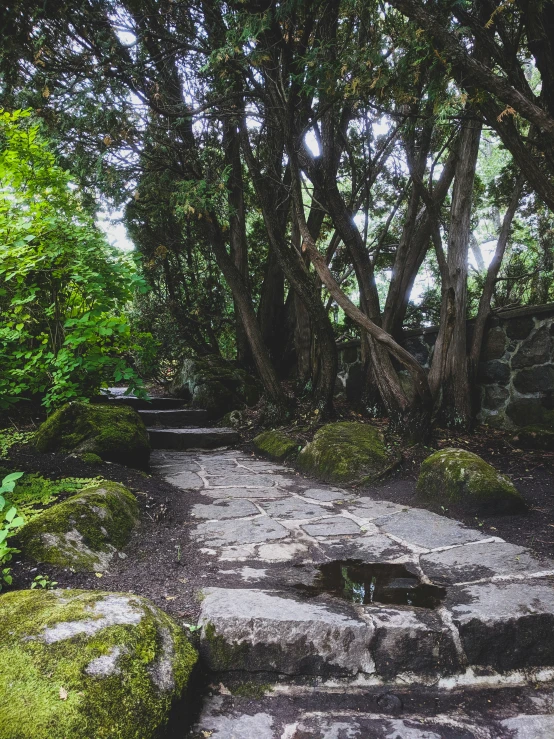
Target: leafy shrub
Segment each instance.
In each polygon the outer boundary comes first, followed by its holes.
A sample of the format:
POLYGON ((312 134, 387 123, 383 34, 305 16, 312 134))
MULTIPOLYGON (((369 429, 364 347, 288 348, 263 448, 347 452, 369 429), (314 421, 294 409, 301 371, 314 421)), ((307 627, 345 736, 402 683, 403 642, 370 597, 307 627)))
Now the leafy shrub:
POLYGON ((6 493, 11 494, 15 486, 16 481, 23 476, 23 472, 15 472, 4 477, 0 486, 0 592, 4 585, 11 585, 12 579, 9 567, 4 567, 5 564, 10 561, 14 553, 19 553, 18 549, 9 546, 7 542, 8 537, 24 524, 24 519, 18 515, 16 507, 12 505, 7 505, 7 501, 4 495, 6 493))
POLYGON ((48 410, 72 399, 84 399, 97 392, 102 384, 124 380, 134 387, 140 382, 124 357, 133 351, 130 329, 123 312, 135 290, 146 289, 130 260, 117 253, 107 242, 83 207, 82 201, 68 174, 59 167, 27 112, 8 113, 0 111, 0 362, 3 370, 0 377, 0 408, 25 397, 40 395, 48 410))

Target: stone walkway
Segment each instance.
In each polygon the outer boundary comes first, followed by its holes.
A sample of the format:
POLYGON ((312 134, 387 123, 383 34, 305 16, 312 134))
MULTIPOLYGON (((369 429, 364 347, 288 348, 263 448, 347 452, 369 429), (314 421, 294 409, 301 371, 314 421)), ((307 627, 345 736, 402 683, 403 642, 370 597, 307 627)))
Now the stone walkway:
POLYGON ((369 695, 378 688, 432 690, 452 695, 461 690, 505 689, 554 678, 554 563, 538 561, 529 551, 427 511, 405 507, 342 489, 315 483, 283 467, 236 451, 198 452, 155 451, 151 461, 154 470, 179 488, 200 493, 191 513, 198 521, 189 531, 199 548, 199 561, 218 562, 218 571, 201 593, 201 642, 204 661, 224 680, 241 674, 244 680, 278 685, 268 698, 241 703, 224 693, 207 700, 195 735, 223 739, 272 739, 386 737, 391 739, 554 738, 551 700, 536 701, 517 708, 509 701, 501 715, 490 718, 412 715, 399 717, 389 710, 348 707, 336 701, 336 694, 369 695), (303 587, 312 585, 322 563, 350 559, 404 565, 423 582, 446 587, 444 602, 437 608, 365 605, 324 594, 308 598, 303 587), (310 711, 305 699, 316 688, 327 709, 310 711), (279 709, 279 699, 292 692, 296 694, 296 713, 279 709))

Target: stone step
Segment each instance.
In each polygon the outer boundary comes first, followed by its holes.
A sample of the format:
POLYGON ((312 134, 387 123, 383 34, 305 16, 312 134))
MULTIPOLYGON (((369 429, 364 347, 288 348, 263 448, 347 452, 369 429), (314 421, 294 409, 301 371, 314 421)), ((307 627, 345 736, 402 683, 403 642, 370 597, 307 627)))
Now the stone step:
POLYGON ((189 426, 200 426, 208 421, 208 414, 206 410, 200 409, 181 408, 179 409, 159 410, 151 409, 140 409, 139 414, 147 427, 158 425, 168 428, 183 428, 189 426))
POLYGON ((302 598, 288 592, 239 588, 211 588, 202 589, 203 597, 200 618, 202 650, 208 667, 215 672, 225 672, 230 669, 254 673, 266 672, 274 675, 332 677, 370 677, 389 681, 406 674, 418 675, 420 679, 447 677, 463 672, 462 658, 450 626, 438 611, 423 608, 365 607, 327 598, 302 598))
POLYGON ((204 589, 199 623, 208 666, 215 671, 225 671, 231 663, 235 669, 253 672, 266 671, 278 674, 326 677, 362 676, 389 681, 399 679, 406 674, 416 675, 422 680, 432 678, 450 679, 463 674, 467 669, 505 674, 513 671, 534 669, 552 671, 554 664, 554 648, 551 637, 554 629, 554 593, 551 576, 532 578, 523 585, 521 581, 478 582, 449 588, 444 605, 436 609, 402 606, 360 605, 325 596, 306 598, 287 591, 213 587, 204 589))
POLYGON ((421 686, 406 686, 392 689, 382 686, 362 688, 338 681, 331 688, 278 684, 265 686, 265 695, 241 695, 240 684, 224 681, 205 701, 197 722, 188 736, 192 739, 211 737, 215 739, 339 739, 487 739, 551 739, 554 735, 554 719, 551 708, 551 686, 475 688, 462 687, 452 690, 421 686))
POLYGON ((211 449, 238 444, 240 437, 236 430, 229 428, 179 428, 161 429, 149 427, 148 431, 151 445, 153 449, 172 449, 181 451, 191 449, 211 449))
POLYGON ((93 399, 94 403, 118 405, 127 405, 137 410, 151 410, 158 411, 182 409, 184 405, 184 401, 178 398, 164 397, 156 397, 144 399, 133 396, 128 396, 120 395, 111 397, 102 395, 93 399))

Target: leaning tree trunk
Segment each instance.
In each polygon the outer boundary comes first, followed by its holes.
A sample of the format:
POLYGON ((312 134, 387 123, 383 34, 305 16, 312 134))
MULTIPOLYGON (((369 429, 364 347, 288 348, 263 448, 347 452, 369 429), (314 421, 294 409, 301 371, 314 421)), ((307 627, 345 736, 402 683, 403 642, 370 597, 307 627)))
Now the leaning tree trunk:
POLYGON ((435 402, 435 416, 438 421, 454 427, 468 428, 471 418, 471 404, 468 373, 466 332, 468 255, 470 238, 470 222, 474 179, 481 135, 481 124, 473 120, 468 120, 463 125, 453 191, 447 254, 441 271, 442 283, 442 296, 440 326, 429 376, 429 383, 435 402))
POLYGON ((515 184, 511 199, 505 214, 497 242, 495 252, 488 268, 475 322, 471 347, 469 357, 469 373, 470 383, 475 383, 479 361, 481 353, 484 333, 486 324, 491 312, 491 302, 498 275, 503 259, 510 233, 512 222, 519 203, 524 182, 524 178, 520 175, 515 184))
POLYGON ((291 190, 295 215, 303 240, 303 249, 307 251, 318 275, 334 300, 355 323, 365 331, 372 341, 376 342, 381 350, 385 350, 407 368, 413 380, 415 391, 415 401, 410 401, 405 394, 398 396, 398 417, 402 416, 404 422, 401 428, 408 435, 418 435, 420 439, 428 435, 431 407, 431 398, 426 373, 412 355, 402 347, 386 332, 359 309, 344 293, 333 276, 324 257, 317 248, 306 222, 302 200, 301 179, 296 153, 293 146, 288 146, 288 153, 292 173, 291 190))

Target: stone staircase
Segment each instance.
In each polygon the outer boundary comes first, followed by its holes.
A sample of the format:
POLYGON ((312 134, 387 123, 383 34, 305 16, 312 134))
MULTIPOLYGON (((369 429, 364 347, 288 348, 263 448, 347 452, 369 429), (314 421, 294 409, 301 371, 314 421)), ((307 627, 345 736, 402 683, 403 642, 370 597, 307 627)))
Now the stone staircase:
POLYGON ((239 442, 239 436, 236 430, 229 428, 208 426, 209 418, 206 410, 186 407, 182 400, 169 397, 156 397, 145 399, 112 392, 102 401, 112 404, 125 404, 137 410, 148 430, 152 449, 164 449, 180 451, 195 449, 213 449, 233 445, 239 442))

